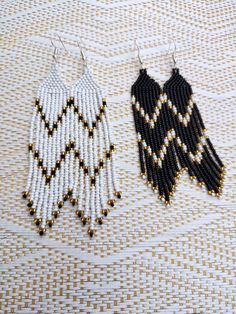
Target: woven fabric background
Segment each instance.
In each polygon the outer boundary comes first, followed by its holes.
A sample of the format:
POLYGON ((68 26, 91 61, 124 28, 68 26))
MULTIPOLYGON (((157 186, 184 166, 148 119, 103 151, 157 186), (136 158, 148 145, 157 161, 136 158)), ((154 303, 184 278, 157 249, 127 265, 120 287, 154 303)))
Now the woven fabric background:
POLYGON ((236 313, 236 227, 235 222, 236 206, 236 124, 235 86, 236 80, 235 60, 236 52, 236 2, 232 0, 193 0, 187 1, 169 0, 83 0, 50 0, 16 1, 1 0, 1 109, 0 220, 0 248, 1 262, 0 313, 34 314, 63 313, 138 313, 143 314, 198 313, 236 313), (49 38, 56 38, 56 33, 62 37, 71 56, 62 54, 60 58, 61 71, 65 81, 72 83, 81 74, 82 66, 76 41, 82 37, 87 50, 89 64, 98 83, 102 86, 107 97, 114 138, 118 148, 116 162, 124 197, 98 230, 95 238, 91 240, 75 216, 71 207, 65 207, 56 224, 44 237, 40 237, 21 197, 26 181, 28 169, 28 135, 34 100, 38 86, 46 76, 51 66, 53 49, 49 38), (167 54, 169 42, 174 38, 177 48, 176 58, 182 75, 192 84, 195 96, 211 138, 219 154, 228 167, 223 198, 219 200, 207 195, 205 191, 190 182, 187 176, 183 176, 172 206, 166 209, 139 176, 138 156, 129 91, 138 74, 139 65, 134 46, 134 38, 138 39, 145 65, 152 76, 162 84, 170 76, 171 56, 167 54))

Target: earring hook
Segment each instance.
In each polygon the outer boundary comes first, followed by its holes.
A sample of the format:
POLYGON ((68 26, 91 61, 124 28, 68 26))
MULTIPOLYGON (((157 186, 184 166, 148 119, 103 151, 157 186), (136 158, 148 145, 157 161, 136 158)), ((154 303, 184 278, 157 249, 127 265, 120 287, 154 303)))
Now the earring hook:
MULTIPOLYGON (((176 55, 177 48, 176 45, 175 41, 172 39, 172 41, 174 45, 174 50, 171 54, 173 63, 173 67, 176 68, 177 63, 175 55, 176 55)), ((170 42, 167 54, 171 53, 170 52, 171 43, 170 42)))
MULTIPOLYGON (((85 65, 86 67, 87 65, 87 58, 85 53, 84 52, 84 48, 77 40, 77 44, 80 49, 81 56, 83 61, 85 65)), ((82 44, 82 40, 81 38, 81 42, 82 44)))
POLYGON ((140 48, 137 42, 137 39, 135 39, 134 43, 135 41, 135 45, 137 49, 138 53, 138 57, 141 69, 143 69, 143 61, 141 57, 140 50, 140 48))
POLYGON ((66 52, 68 55, 69 53, 66 47, 61 38, 58 34, 56 34, 62 46, 66 52))
POLYGON ((58 49, 54 44, 52 39, 50 39, 51 43, 54 48, 53 56, 53 60, 57 63, 58 63, 57 56, 58 49))

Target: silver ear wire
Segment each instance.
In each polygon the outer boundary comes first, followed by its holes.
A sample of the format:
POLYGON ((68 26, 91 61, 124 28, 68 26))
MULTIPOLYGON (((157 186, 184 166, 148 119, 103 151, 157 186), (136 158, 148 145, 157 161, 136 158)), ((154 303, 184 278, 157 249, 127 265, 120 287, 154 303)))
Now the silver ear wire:
POLYGON ((135 39, 134 44, 135 42, 135 46, 137 49, 138 53, 138 57, 140 65, 140 68, 143 69, 143 61, 141 57, 140 51, 140 47, 138 46, 137 39, 135 39))
POLYGON ((69 53, 67 49, 66 49, 65 45, 62 40, 60 36, 57 34, 56 34, 62 46, 66 52, 68 55, 69 53))
MULTIPOLYGON (((87 59, 86 55, 84 51, 84 47, 77 41, 77 44, 80 49, 81 56, 83 61, 84 65, 87 66, 87 59)), ((82 44, 82 40, 81 38, 81 42, 82 44)))
POLYGON ((53 61, 54 59, 55 63, 58 63, 57 57, 58 51, 58 49, 54 44, 52 39, 50 39, 51 43, 54 48, 53 57, 53 61))
MULTIPOLYGON (((177 64, 176 57, 175 58, 177 47, 176 49, 176 44, 174 40, 172 38, 172 41, 174 45, 174 50, 171 54, 173 63, 173 68, 176 68, 177 64)), ((170 42, 167 54, 171 53, 170 52, 171 43, 170 42)))

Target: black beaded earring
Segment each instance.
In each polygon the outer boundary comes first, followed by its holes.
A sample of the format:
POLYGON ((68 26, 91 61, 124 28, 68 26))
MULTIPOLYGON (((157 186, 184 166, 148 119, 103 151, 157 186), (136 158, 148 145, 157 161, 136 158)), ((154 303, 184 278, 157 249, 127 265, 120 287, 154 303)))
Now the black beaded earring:
POLYGON ((193 99, 192 89, 189 83, 179 74, 179 70, 176 66, 176 62, 174 52, 172 55, 174 65, 170 79, 165 83, 162 91, 158 83, 147 74, 147 70, 143 68, 143 64, 138 45, 138 56, 141 67, 139 77, 133 85, 131 90, 132 98, 132 106, 137 136, 139 155, 141 170, 141 176, 147 180, 147 184, 152 187, 155 192, 159 194, 159 198, 164 201, 167 206, 171 203, 170 198, 175 193, 176 186, 181 174, 186 170, 189 174, 191 180, 197 180, 198 185, 206 187, 210 195, 221 196, 223 185, 225 172, 225 168, 206 133, 205 127, 199 111, 193 99))

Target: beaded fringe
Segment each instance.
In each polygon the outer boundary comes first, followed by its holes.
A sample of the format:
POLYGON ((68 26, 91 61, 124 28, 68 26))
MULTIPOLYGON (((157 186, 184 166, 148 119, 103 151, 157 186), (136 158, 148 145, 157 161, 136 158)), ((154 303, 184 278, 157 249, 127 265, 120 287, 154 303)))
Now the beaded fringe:
POLYGON ((78 82, 69 90, 62 82, 57 71, 56 65, 54 65, 50 74, 39 89, 31 124, 29 144, 29 171, 26 189, 22 194, 28 201, 29 213, 35 217, 34 221, 39 228, 39 234, 43 235, 46 231, 46 226, 52 227, 54 220, 60 215, 60 210, 66 201, 70 201, 75 208, 76 216, 80 218, 83 225, 89 224, 88 233, 92 238, 95 232, 95 224, 103 224, 103 217, 108 215, 109 207, 114 207, 116 198, 121 198, 121 192, 118 190, 114 168, 113 154, 115 149, 110 132, 106 100, 102 98, 102 92, 93 79, 87 68, 78 82))
POLYGON ((199 111, 194 101, 191 87, 183 77, 179 73, 179 69, 174 69, 171 77, 164 85, 163 92, 158 84, 147 74, 146 69, 142 69, 138 78, 132 87, 132 106, 137 136, 139 155, 141 170, 141 176, 147 180, 147 184, 152 187, 155 192, 159 194, 159 198, 169 205, 176 189, 177 183, 183 171, 188 171, 191 180, 197 180, 199 186, 205 186, 210 195, 221 196, 223 185, 225 172, 225 168, 207 135, 205 127, 199 111))

